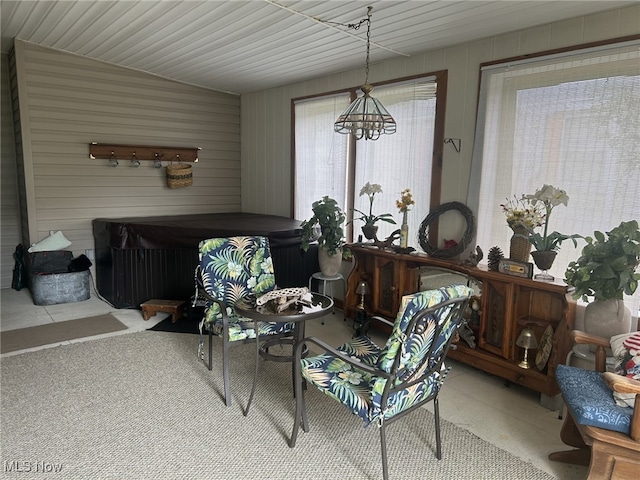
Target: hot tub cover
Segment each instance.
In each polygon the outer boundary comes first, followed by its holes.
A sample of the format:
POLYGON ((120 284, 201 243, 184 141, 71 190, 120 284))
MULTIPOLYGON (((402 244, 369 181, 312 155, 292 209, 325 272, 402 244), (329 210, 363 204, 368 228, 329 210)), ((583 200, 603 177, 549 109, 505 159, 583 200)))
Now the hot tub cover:
POLYGON ((122 218, 116 219, 94 219, 93 223, 95 239, 101 238, 109 247, 122 250, 135 249, 197 248, 199 242, 204 239, 240 235, 259 235, 268 237, 272 248, 284 247, 300 243, 302 231, 300 227, 301 221, 279 216, 248 213, 206 213, 188 215, 122 218))

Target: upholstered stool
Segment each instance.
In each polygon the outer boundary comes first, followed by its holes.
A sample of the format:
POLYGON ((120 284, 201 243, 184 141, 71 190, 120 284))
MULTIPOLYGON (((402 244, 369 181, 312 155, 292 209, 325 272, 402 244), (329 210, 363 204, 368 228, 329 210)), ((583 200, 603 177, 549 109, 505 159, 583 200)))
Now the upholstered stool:
MULTIPOLYGON (((311 292, 312 290, 312 284, 313 280, 317 280, 318 282, 322 282, 322 291, 318 293, 321 293, 327 296, 327 283, 329 284, 330 294, 329 296, 333 299, 333 282, 340 281, 342 282, 343 294, 343 302, 346 295, 346 282, 343 275, 339 273, 332 276, 323 274, 322 272, 315 272, 309 279, 309 283, 308 287, 311 292)), ((321 323, 324 324, 324 317, 321 323)), ((335 306, 333 312, 335 315, 335 306)), ((346 321, 346 318, 343 319, 346 321)))
POLYGON ((144 320, 149 320, 150 317, 155 316, 159 312, 170 313, 172 316, 172 323, 175 323, 182 315, 183 308, 186 302, 183 300, 171 300, 151 299, 141 304, 142 311, 144 320))

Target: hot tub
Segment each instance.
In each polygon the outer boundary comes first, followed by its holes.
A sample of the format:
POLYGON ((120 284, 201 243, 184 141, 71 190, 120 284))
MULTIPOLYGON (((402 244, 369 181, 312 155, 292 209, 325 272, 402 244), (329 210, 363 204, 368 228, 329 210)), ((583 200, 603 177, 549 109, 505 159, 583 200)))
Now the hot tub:
POLYGON ((309 277, 318 270, 317 250, 311 249, 305 253, 300 249, 301 239, 300 221, 284 217, 249 213, 212 213, 174 216, 142 217, 92 220, 95 243, 96 286, 100 295, 117 308, 139 308, 140 304, 150 299, 189 299, 194 292, 194 270, 198 262, 198 244, 203 239, 241 235, 261 235, 269 238, 277 284, 280 288, 307 285, 309 277))

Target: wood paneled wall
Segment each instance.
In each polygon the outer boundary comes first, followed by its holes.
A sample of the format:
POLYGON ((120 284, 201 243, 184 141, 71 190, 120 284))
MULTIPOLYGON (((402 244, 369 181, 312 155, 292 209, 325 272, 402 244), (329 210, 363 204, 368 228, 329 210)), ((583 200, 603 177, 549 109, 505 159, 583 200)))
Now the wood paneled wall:
POLYGON ((170 215, 210 212, 232 212, 241 210, 240 125, 240 98, 236 96, 187 85, 139 72, 65 53, 17 40, 15 46, 15 65, 20 112, 20 123, 24 162, 20 169, 25 185, 23 190, 28 216, 28 237, 23 240, 32 244, 47 236, 51 230, 61 230, 72 242, 70 249, 77 255, 95 247, 90 223, 93 218, 170 215), (200 147, 199 162, 193 165, 193 186, 170 190, 166 185, 165 168, 155 169, 150 161, 137 168, 130 167, 130 158, 119 158, 119 167, 109 167, 107 160, 89 159, 90 142, 158 146, 200 147))
POLYGON ((11 287, 14 260, 13 255, 16 246, 21 242, 18 191, 17 162, 16 161, 13 122, 11 100, 9 62, 7 54, 1 54, 0 59, 0 109, 1 113, 0 136, 0 215, 1 219, 0 238, 0 288, 6 288, 11 287))

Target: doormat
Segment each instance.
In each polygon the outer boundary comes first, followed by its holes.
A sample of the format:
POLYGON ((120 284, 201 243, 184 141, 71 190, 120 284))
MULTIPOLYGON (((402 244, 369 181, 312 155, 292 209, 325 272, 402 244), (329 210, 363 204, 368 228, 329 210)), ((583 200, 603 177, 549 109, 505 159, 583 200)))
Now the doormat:
POLYGON ((37 326, 5 331, 0 334, 0 354, 46 345, 123 330, 129 328, 109 313, 96 316, 46 324, 37 326))
POLYGON ((157 331, 177 333, 184 333, 199 334, 199 324, 204 315, 204 307, 193 307, 185 309, 185 312, 183 316, 175 322, 172 322, 171 316, 169 316, 154 326, 146 329, 152 331, 157 331))

